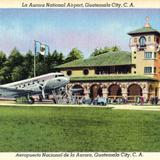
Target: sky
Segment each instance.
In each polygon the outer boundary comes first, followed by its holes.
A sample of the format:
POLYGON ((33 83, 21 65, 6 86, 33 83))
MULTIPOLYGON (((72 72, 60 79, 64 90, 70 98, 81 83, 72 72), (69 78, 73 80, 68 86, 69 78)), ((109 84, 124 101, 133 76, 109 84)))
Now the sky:
POLYGON ((29 49, 34 51, 34 40, 36 40, 49 45, 51 52, 55 50, 63 53, 66 55, 75 47, 82 51, 86 58, 97 48, 108 46, 118 45, 121 49, 126 51, 130 51, 129 46, 129 41, 130 37, 127 33, 136 29, 143 27, 145 23, 145 17, 148 16, 150 17, 150 23, 153 28, 160 31, 160 9, 0 9, 0 50, 4 51, 8 55, 15 46, 21 53, 25 54, 29 49))

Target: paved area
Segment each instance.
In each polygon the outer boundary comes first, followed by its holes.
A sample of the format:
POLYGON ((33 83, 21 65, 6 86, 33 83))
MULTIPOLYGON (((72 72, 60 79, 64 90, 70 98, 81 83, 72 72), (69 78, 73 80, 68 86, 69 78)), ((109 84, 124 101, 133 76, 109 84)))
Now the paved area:
POLYGON ((25 107, 30 106, 45 106, 60 107, 86 107, 107 108, 115 109, 124 110, 141 110, 156 111, 160 111, 160 105, 155 106, 151 105, 142 105, 128 104, 118 105, 114 104, 110 104, 106 106, 89 105, 72 105, 66 104, 68 105, 54 104, 20 104, 8 103, 4 103, 0 102, 0 106, 27 106, 25 107))
POLYGON ((140 105, 136 105, 129 104, 125 105, 109 105, 110 107, 114 107, 111 109, 115 109, 128 110, 141 110, 156 111, 160 111, 160 106, 159 105, 155 106, 151 105, 142 105, 144 106, 140 105))

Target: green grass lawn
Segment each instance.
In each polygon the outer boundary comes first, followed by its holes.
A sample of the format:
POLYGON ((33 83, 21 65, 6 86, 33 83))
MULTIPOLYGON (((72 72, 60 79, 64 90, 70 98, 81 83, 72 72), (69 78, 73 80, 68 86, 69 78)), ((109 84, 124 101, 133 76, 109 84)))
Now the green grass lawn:
POLYGON ((113 110, 105 108, 100 108, 60 107, 33 107, 28 106, 22 107, 9 106, 11 107, 4 106, 0 106, 0 151, 14 151, 12 152, 21 151, 49 151, 53 152, 58 151, 118 151, 160 151, 160 112, 150 111, 113 110))

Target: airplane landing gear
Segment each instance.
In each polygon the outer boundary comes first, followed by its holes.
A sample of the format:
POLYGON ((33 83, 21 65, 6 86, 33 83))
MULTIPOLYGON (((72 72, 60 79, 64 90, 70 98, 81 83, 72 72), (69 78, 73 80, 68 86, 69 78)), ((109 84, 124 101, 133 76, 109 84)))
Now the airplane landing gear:
POLYGON ((33 104, 35 101, 33 97, 28 94, 27 98, 29 103, 29 104, 33 104))
POLYGON ((29 97, 29 103, 32 104, 35 102, 33 97, 29 97))

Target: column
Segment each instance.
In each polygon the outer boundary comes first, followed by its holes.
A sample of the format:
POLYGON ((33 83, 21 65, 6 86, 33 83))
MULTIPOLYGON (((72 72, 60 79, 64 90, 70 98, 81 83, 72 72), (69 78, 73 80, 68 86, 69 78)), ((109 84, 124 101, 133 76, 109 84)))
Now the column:
POLYGON ((127 88, 122 88, 122 96, 125 98, 127 98, 128 95, 127 88))
POLYGON ((89 87, 88 87, 84 89, 84 94, 85 98, 90 98, 89 94, 90 96, 90 91, 89 87))
POLYGON ((108 89, 106 88, 102 88, 102 91, 103 97, 107 98, 108 96, 108 89))
POLYGON ((159 99, 160 97, 160 87, 157 87, 157 95, 159 99))
POLYGON ((149 93, 147 89, 143 89, 142 91, 142 95, 144 99, 144 103, 145 102, 147 101, 149 97, 148 96, 149 93))

